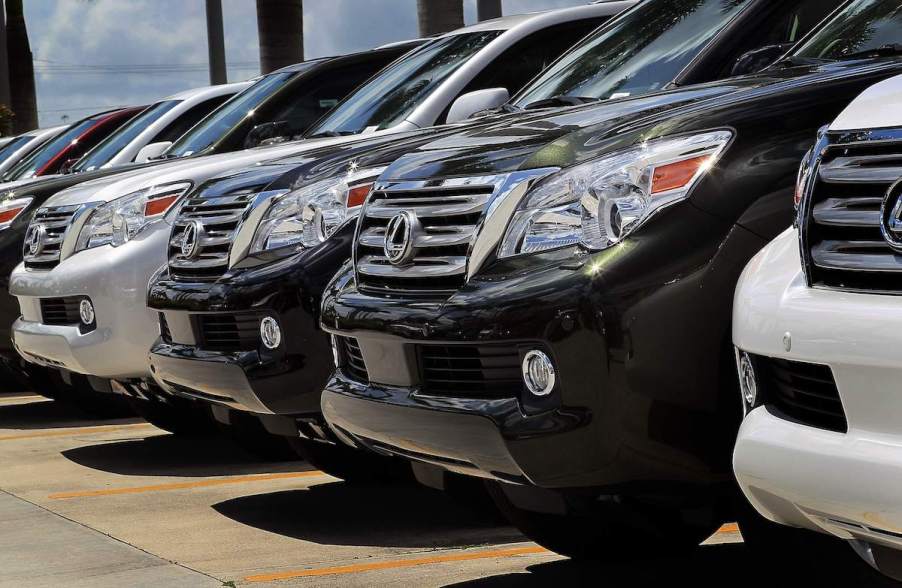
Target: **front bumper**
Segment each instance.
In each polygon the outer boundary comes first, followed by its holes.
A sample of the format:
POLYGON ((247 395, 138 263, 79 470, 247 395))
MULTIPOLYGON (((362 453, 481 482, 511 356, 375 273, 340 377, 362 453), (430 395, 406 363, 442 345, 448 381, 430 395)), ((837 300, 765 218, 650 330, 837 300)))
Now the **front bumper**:
POLYGON ((48 271, 30 271, 20 264, 10 277, 10 292, 18 298, 21 314, 12 329, 15 346, 29 361, 47 366, 108 379, 149 378, 147 352, 160 331, 156 313, 146 308, 146 288, 151 275, 165 263, 169 228, 165 223, 156 223, 149 226, 130 242, 115 248, 106 246, 79 252, 48 271), (94 305, 97 327, 87 333, 76 324, 56 325, 44 324, 41 312, 41 299, 87 297, 94 305))
POLYGON ((740 228, 726 228, 691 206, 669 212, 686 218, 649 225, 649 239, 582 258, 566 251, 497 263, 444 301, 412 301, 369 296, 356 288, 351 270, 339 275, 323 299, 323 327, 337 336, 356 339, 369 374, 366 383, 343 365, 324 392, 323 409, 328 422, 356 443, 474 475, 526 482, 545 488, 682 485, 688 487, 717 485, 730 480, 729 457, 741 407, 731 387, 724 395, 724 372, 735 387, 731 356, 727 357, 732 291, 742 266, 761 247, 761 239, 740 228), (431 393, 421 371, 420 355, 428 346, 493 345, 540 349, 552 356, 559 384, 548 399, 536 399, 524 391, 503 398, 431 393), (661 241, 687 239, 680 226, 696 227, 693 255, 673 256, 661 241))
POLYGON ((808 288, 802 272, 796 231, 786 231, 749 263, 737 289, 734 319, 734 341, 739 349, 760 356, 829 366, 834 378, 848 426, 848 432, 833 432, 781 417, 766 406, 752 409, 741 426, 734 453, 734 468, 742 490, 759 511, 772 520, 839 536, 902 549, 902 504, 897 493, 902 481, 902 427, 897 416, 902 413, 902 395, 896 393, 902 380, 902 362, 898 354, 902 312, 902 298, 808 288))
POLYGON ((332 370, 333 361, 329 338, 319 327, 319 309, 322 293, 329 279, 349 256, 352 231, 348 228, 317 248, 256 267, 233 271, 214 283, 190 284, 164 278, 151 285, 148 298, 149 305, 163 315, 170 333, 170 340, 159 340, 151 347, 150 362, 154 379, 169 392, 246 412, 283 415, 318 415, 320 411, 320 393, 332 370), (199 315, 238 316, 271 316, 277 320, 282 330, 282 344, 275 350, 265 349, 257 335, 255 343, 242 349, 214 350, 206 348, 197 327, 199 315))

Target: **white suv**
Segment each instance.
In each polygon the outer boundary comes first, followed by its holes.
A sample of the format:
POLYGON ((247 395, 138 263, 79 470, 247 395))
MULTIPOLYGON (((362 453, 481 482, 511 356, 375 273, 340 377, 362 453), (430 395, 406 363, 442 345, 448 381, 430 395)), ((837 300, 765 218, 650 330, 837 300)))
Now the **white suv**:
POLYGON ((743 492, 756 509, 768 519, 789 526, 813 530, 847 540, 866 561, 893 578, 902 579, 902 325, 902 101, 902 76, 875 85, 854 101, 833 124, 821 131, 817 145, 802 164, 796 196, 799 211, 796 227, 787 230, 750 261, 735 294, 733 334, 746 414, 734 452, 734 469, 743 492))

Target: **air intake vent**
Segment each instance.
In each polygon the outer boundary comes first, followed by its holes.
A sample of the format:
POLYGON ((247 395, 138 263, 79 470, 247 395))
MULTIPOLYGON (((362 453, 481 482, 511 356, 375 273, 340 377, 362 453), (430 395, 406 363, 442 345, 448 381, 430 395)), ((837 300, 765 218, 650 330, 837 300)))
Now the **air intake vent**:
POLYGON ((336 337, 342 364, 342 370, 348 376, 357 381, 365 383, 369 383, 369 376, 358 341, 354 338, 348 337, 338 336, 336 337))
POLYGON ((62 244, 72 220, 75 215, 81 207, 80 205, 40 208, 35 214, 28 229, 24 247, 24 264, 27 269, 36 270, 49 270, 59 265, 62 244))
POLYGON ((832 370, 828 366, 759 356, 754 356, 755 367, 760 381, 763 385, 764 399, 766 406, 779 416, 814 427, 843 433, 847 432, 847 421, 832 370))
POLYGON ((81 321, 79 311, 79 306, 82 298, 78 297, 69 297, 65 298, 46 298, 40 299, 40 303, 42 323, 47 325, 66 326, 72 326, 79 325, 81 321))
POLYGON ((445 296, 462 286, 465 280, 468 250, 485 207, 492 197, 494 189, 493 185, 463 185, 450 187, 432 187, 398 190, 383 189, 374 191, 367 204, 359 226, 355 255, 358 284, 361 289, 370 293, 386 295, 445 296), (389 260, 384 249, 388 227, 393 218, 406 212, 405 224, 397 230, 409 230, 409 253, 400 263, 389 260))
POLYGON ((895 142, 867 142, 828 146, 818 166, 805 198, 805 215, 801 225, 804 256, 811 286, 869 292, 902 293, 902 256, 891 248, 881 232, 881 207, 889 189, 902 175, 902 140, 895 142))
POLYGON ((481 346, 461 345, 419 345, 417 349, 422 390, 426 394, 459 398, 518 398, 523 388, 520 355, 517 347, 508 345, 485 345, 481 346))
POLYGON ((197 341, 200 348, 211 351, 232 352, 252 351, 258 349, 260 344, 260 323, 264 315, 260 313, 222 314, 200 314, 194 316, 197 341))
POLYGON ((256 192, 244 190, 239 194, 214 197, 206 197, 202 192, 188 199, 181 208, 173 226, 169 249, 169 262, 170 276, 175 280, 200 282, 213 281, 221 276, 227 271, 231 244, 246 211, 252 202, 256 192))

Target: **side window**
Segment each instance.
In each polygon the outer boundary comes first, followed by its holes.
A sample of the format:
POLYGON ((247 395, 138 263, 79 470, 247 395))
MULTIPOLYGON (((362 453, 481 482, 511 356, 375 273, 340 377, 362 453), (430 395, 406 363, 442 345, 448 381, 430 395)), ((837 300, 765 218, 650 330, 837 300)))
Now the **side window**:
POLYGON ((231 95, 218 96, 197 104, 189 109, 169 124, 153 138, 151 142, 175 141, 183 135, 202 119, 233 96, 231 95))
POLYGON ((785 0, 771 6, 768 10, 749 22, 744 23, 738 35, 731 34, 720 50, 715 51, 720 54, 709 64, 700 68, 700 73, 689 80, 683 80, 683 84, 711 81, 728 77, 736 61, 747 52, 773 45, 791 45, 798 41, 842 4, 843 0, 785 0))
POLYGON ((290 100, 279 103, 271 112, 264 113, 259 120, 286 121, 293 134, 303 133, 315 122, 333 108, 355 88, 368 79, 384 65, 383 61, 369 60, 335 68, 329 68, 316 75, 302 77, 296 85, 286 94, 290 95, 290 100))
MULTIPOLYGON (((505 51, 473 79, 460 94, 490 88, 506 88, 512 96, 571 47, 610 18, 600 16, 599 18, 561 24, 537 32, 519 41, 505 51)), ((444 120, 449 107, 439 120, 444 120)))

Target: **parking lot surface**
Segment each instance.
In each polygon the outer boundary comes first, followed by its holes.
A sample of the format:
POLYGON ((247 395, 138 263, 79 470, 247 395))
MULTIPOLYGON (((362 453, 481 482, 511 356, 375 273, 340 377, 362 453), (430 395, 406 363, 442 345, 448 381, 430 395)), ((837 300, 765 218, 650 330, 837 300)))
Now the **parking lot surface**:
POLYGON ((547 586, 552 583, 628 586, 690 583, 694 585, 737 585, 760 580, 734 526, 726 525, 691 557, 591 566, 576 564, 532 544, 511 527, 432 490, 410 486, 351 486, 314 470, 303 462, 262 463, 224 438, 179 439, 137 419, 94 421, 66 405, 24 392, 0 394, 0 587, 79 586, 365 586, 399 584, 422 586, 547 586))

